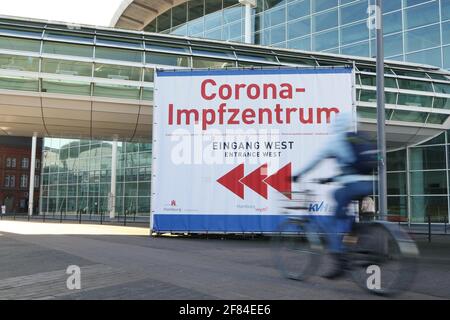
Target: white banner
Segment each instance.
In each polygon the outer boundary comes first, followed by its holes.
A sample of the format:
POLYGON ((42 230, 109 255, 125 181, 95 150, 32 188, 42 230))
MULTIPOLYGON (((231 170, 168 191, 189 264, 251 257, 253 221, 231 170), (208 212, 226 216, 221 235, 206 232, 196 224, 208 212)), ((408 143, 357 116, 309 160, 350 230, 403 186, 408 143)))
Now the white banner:
MULTIPOLYGON (((251 70, 171 71, 158 70, 155 79, 155 97, 153 139, 152 229, 156 231, 241 232, 260 232, 273 231, 279 221, 280 199, 290 199, 293 186, 289 179, 309 161, 327 141, 333 130, 333 123, 338 115, 348 113, 356 121, 354 98, 354 74, 351 68, 312 69, 251 70)), ((327 214, 331 203, 329 197, 325 196, 311 204, 304 214, 327 214)), ((310 175, 325 177, 335 174, 333 164, 328 161, 320 164, 310 175)))

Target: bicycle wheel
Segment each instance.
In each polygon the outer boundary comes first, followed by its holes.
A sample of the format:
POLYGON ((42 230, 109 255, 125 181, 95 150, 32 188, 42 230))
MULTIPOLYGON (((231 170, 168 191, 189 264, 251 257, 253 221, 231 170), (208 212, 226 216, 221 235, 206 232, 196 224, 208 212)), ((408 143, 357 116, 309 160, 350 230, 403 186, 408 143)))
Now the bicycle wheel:
POLYGON ((288 219, 280 225, 276 234, 272 238, 273 244, 274 260, 277 267, 282 275, 287 278, 295 280, 304 280, 308 277, 314 274, 318 264, 322 250, 322 244, 317 233, 309 232, 308 227, 308 223, 293 219, 288 219))
POLYGON ((357 232, 351 237, 354 241, 348 244, 349 250, 349 262, 351 265, 351 273, 354 280, 360 287, 372 293, 382 295, 395 295, 407 290, 412 283, 414 279, 416 268, 416 260, 418 253, 417 248, 408 235, 397 226, 394 226, 383 223, 364 223, 359 225, 357 232))

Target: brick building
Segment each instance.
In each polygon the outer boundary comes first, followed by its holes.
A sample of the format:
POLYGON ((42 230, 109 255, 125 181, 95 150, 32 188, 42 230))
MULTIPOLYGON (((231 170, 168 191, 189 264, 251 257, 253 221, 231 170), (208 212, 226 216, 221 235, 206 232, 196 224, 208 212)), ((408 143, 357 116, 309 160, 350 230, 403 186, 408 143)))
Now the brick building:
MULTIPOLYGON (((28 210, 29 182, 30 167, 31 161, 31 138, 15 137, 0 137, 0 205, 5 205, 7 214, 15 213, 20 214, 26 214, 28 210)), ((34 212, 38 212, 39 205, 40 175, 42 148, 42 142, 39 138, 37 146, 35 187, 34 204, 35 209, 34 212)))

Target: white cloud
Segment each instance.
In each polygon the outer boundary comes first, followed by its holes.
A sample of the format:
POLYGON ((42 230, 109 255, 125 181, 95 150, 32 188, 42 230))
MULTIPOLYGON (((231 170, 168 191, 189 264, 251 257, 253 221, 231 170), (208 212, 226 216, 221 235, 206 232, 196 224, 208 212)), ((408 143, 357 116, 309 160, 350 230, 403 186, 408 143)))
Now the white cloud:
POLYGON ((64 22, 86 24, 104 26, 108 26, 114 14, 122 1, 123 0, 0 0, 0 15, 8 15, 64 22))

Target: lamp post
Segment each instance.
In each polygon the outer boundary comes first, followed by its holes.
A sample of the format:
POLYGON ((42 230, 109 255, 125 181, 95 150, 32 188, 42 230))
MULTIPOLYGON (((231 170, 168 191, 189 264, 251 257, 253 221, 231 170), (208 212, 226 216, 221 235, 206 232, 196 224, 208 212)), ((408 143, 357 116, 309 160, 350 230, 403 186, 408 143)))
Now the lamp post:
POLYGON ((378 172, 378 176, 379 212, 382 214, 387 214, 387 190, 386 155, 385 118, 384 69, 384 45, 383 41, 382 0, 376 0, 376 6, 375 10, 376 16, 376 34, 377 46, 376 67, 377 89, 377 131, 379 155, 378 172))

